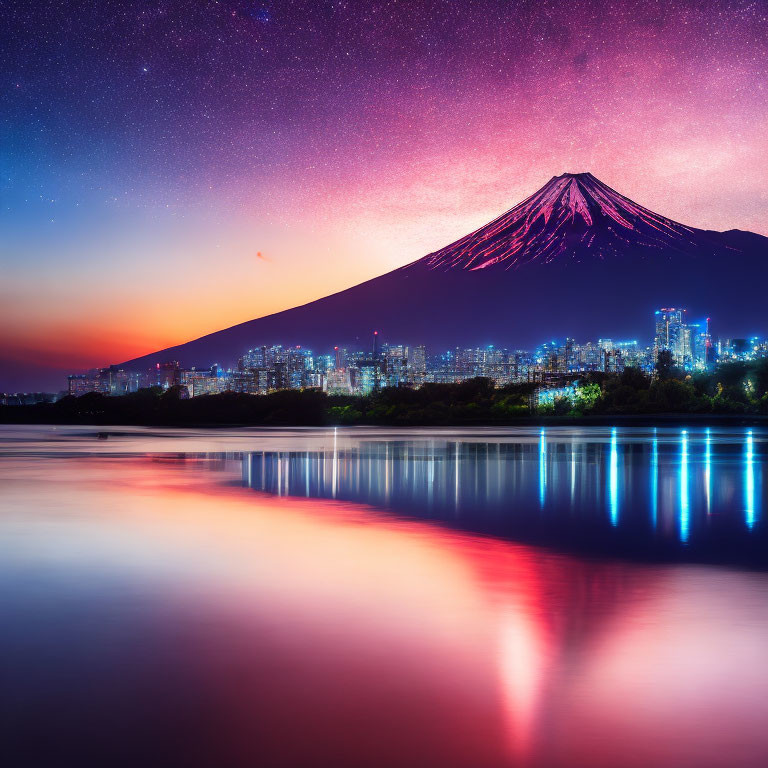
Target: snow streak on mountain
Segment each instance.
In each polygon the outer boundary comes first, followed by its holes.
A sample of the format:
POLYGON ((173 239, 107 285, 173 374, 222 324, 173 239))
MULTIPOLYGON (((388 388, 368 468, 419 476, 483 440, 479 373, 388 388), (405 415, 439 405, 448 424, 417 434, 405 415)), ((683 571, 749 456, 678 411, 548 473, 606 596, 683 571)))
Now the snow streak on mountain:
POLYGON ((578 260, 586 256, 605 257, 638 246, 658 249, 686 251, 701 244, 701 231, 690 228, 660 216, 619 194, 589 173, 557 175, 537 192, 495 220, 456 242, 426 257, 426 263, 433 269, 481 270, 497 264, 509 269, 531 262, 547 263, 562 255, 578 260))

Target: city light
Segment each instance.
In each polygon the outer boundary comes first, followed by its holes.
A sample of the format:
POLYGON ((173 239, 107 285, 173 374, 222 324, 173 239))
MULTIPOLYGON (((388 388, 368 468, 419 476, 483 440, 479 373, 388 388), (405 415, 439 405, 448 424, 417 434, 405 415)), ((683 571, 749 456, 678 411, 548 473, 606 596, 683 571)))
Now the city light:
POLYGON ((651 513, 652 528, 656 529, 658 520, 658 475, 659 471, 658 460, 658 445, 657 428, 654 428, 653 438, 651 445, 651 487, 650 491, 651 513))
POLYGON ((745 465, 745 519, 748 528, 753 528, 756 522, 755 505, 755 490, 753 440, 753 435, 752 430, 748 430, 746 438, 745 465))
POLYGON ((545 430, 542 428, 540 432, 539 449, 539 497, 540 505, 543 509, 545 503, 547 475, 547 447, 545 430))
MULTIPOLYGON (((129 370, 111 366, 68 376, 67 394, 78 396, 93 392, 111 396, 128 394, 147 387, 182 388, 185 398, 230 392, 259 395, 285 389, 316 389, 332 394, 366 395, 391 386, 417 388, 428 383, 457 383, 479 377, 489 378, 499 387, 511 384, 536 384, 530 407, 557 410, 562 402, 574 407, 582 394, 579 378, 593 374, 620 374, 629 367, 651 378, 667 374, 658 366, 666 366, 680 376, 713 370, 715 364, 749 361, 768 356, 768 341, 754 338, 711 339, 709 317, 701 323, 689 323, 686 309, 670 307, 654 310, 652 339, 645 345, 636 339, 620 340, 602 337, 595 341, 577 342, 571 338, 547 342, 533 350, 514 350, 491 344, 480 347, 428 350, 424 345, 385 341, 378 330, 372 331, 372 344, 367 350, 335 344, 328 353, 317 354, 299 344, 252 345, 239 360, 208 368, 186 367, 176 361, 155 362, 148 370, 129 370), (661 353, 668 353, 663 363, 661 353)), ((44 401, 44 392, 27 396, 3 395, 3 404, 25 404, 44 401)), ((747 394, 752 396, 752 381, 746 381, 747 394)))
POLYGON ((617 431, 614 427, 611 432, 609 474, 609 511, 611 524, 614 526, 618 525, 619 519, 618 478, 618 458, 617 431))
POLYGON ((686 430, 683 430, 681 436, 680 488, 679 496, 680 500, 680 515, 679 519, 680 527, 680 539, 684 544, 688 542, 690 525, 689 483, 688 450, 688 435, 686 430))

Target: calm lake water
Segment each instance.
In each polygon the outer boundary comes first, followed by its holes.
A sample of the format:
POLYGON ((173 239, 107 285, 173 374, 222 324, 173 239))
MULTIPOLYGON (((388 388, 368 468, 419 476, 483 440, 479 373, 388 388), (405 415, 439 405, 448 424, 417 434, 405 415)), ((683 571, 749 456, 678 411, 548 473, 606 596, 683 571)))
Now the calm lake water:
POLYGON ((4 767, 73 766, 350 767, 765 768, 768 756, 768 433, 759 428, 566 428, 490 430, 161 430, 113 428, 105 441, 93 427, 0 427, 0 737, 4 767))

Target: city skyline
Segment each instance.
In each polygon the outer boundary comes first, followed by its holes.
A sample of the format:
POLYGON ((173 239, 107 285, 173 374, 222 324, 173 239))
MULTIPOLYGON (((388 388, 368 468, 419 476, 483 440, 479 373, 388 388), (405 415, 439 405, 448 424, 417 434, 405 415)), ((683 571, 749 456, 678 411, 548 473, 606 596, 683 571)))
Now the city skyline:
POLYGON ((264 394, 282 389, 318 389, 330 393, 366 395, 378 388, 393 386, 418 387, 425 383, 455 383, 478 376, 491 378, 497 386, 525 381, 554 387, 563 375, 597 372, 620 373, 629 366, 653 376, 661 350, 669 352, 671 364, 688 373, 708 370, 717 362, 751 359, 768 356, 768 341, 760 337, 715 339, 710 332, 710 317, 702 324, 688 321, 686 308, 664 308, 654 311, 654 333, 649 344, 605 337, 592 341, 578 341, 570 337, 543 343, 533 350, 512 350, 496 345, 430 350, 425 345, 394 343, 381 339, 377 330, 372 332, 367 349, 334 347, 332 351, 315 351, 299 345, 266 344, 253 346, 238 359, 237 364, 184 368, 175 361, 160 363, 146 371, 124 369, 115 365, 68 377, 68 393, 77 396, 88 393, 123 394, 148 386, 185 388, 189 397, 233 391, 251 394, 264 394))
MULTIPOLYGON (((219 393, 230 389, 262 394, 284 388, 318 388, 328 391, 367 393, 376 386, 417 385, 428 382, 456 382, 474 376, 486 376, 495 380, 498 386, 512 382, 541 380, 541 373, 621 372, 624 367, 636 367, 648 374, 654 374, 659 350, 669 350, 672 364, 686 372, 703 371, 716 362, 754 359, 768 355, 768 337, 759 335, 721 337, 711 332, 711 317, 693 320, 687 309, 681 307, 654 309, 652 333, 629 339, 604 335, 592 340, 580 340, 568 335, 542 342, 533 349, 522 349, 500 344, 483 344, 434 348, 423 344, 386 339, 377 331, 372 331, 367 344, 318 350, 302 345, 274 343, 256 344, 234 361, 214 362, 209 365, 186 367, 171 359, 143 371, 114 364, 68 373, 66 389, 52 388, 50 392, 122 394, 148 386, 181 384, 189 389, 189 396, 219 393), (387 377, 381 372, 377 381, 367 373, 367 386, 354 385, 354 370, 375 360, 385 363, 399 356, 404 371, 420 371, 420 376, 387 377), (314 378, 275 378, 274 362, 288 360, 292 356, 306 361, 305 369, 315 374, 314 378), (234 386, 232 375, 250 369, 264 369, 260 379, 234 386), (333 369, 342 370, 347 379, 326 375, 333 369), (423 364, 412 365, 414 353, 423 364)), ((41 390, 5 391, 5 396, 46 394, 41 390)))

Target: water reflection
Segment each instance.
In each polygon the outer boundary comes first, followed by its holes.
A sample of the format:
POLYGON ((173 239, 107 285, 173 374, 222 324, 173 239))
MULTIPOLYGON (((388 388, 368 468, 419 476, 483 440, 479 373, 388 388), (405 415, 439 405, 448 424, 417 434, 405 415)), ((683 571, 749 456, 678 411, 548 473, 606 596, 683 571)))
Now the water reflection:
POLYGON ((755 507, 755 488, 753 442, 753 435, 750 429, 747 434, 746 445, 745 468, 746 517, 746 522, 749 529, 754 528, 756 512, 755 507))
POLYGON ((652 528, 656 530, 658 519, 658 439, 657 430, 654 428, 651 446, 650 477, 651 477, 650 501, 652 528))
POLYGON ((611 434, 610 453, 609 497, 610 517, 612 525, 616 526, 618 523, 618 457, 617 438, 617 431, 614 427, 611 434))
POLYGON ((705 465, 704 472, 705 494, 707 515, 711 513, 711 490, 712 486, 711 465, 711 431, 708 427, 705 432, 705 465))
POLYGON ((681 434, 680 484, 680 538, 683 543, 688 543, 690 520, 689 497, 688 458, 688 440, 687 431, 683 430, 681 434))
POLYGON ((545 503, 546 497, 547 462, 547 447, 545 430, 542 428, 540 435, 539 460, 539 495, 540 505, 543 507, 545 503))
POLYGON ((334 429, 333 440, 332 486, 332 498, 336 498, 338 477, 338 463, 337 440, 337 429, 334 429))
POLYGON ((143 444, 100 455, 92 445, 54 458, 41 449, 0 462, 0 596, 4 755, 9 765, 283 768, 290 766, 492 768, 681 768, 764 768, 768 745, 764 714, 768 685, 764 640, 768 633, 768 573, 574 556, 455 529, 468 528, 585 549, 597 542, 611 553, 633 541, 644 553, 705 559, 714 552, 766 552, 763 526, 765 441, 762 431, 548 430, 491 435, 427 434, 417 437, 337 432, 246 437, 235 448, 153 451, 143 444), (708 469, 718 480, 707 491, 708 469), (683 527, 683 489, 689 518, 683 527))
POLYGON ((243 456, 243 482, 255 489, 281 495, 321 497, 363 502, 414 517, 442 520, 461 528, 573 548, 652 557, 734 561, 768 565, 760 546, 766 534, 757 523, 765 492, 762 481, 764 455, 751 430, 731 431, 657 429, 651 432, 623 429, 574 431, 550 428, 498 439, 356 440, 334 434, 331 449, 297 452, 257 451, 243 456), (732 501, 740 496, 744 499, 747 532, 732 501), (713 483, 715 468, 719 476, 716 487, 713 483), (741 462, 736 456, 741 445, 741 462))

